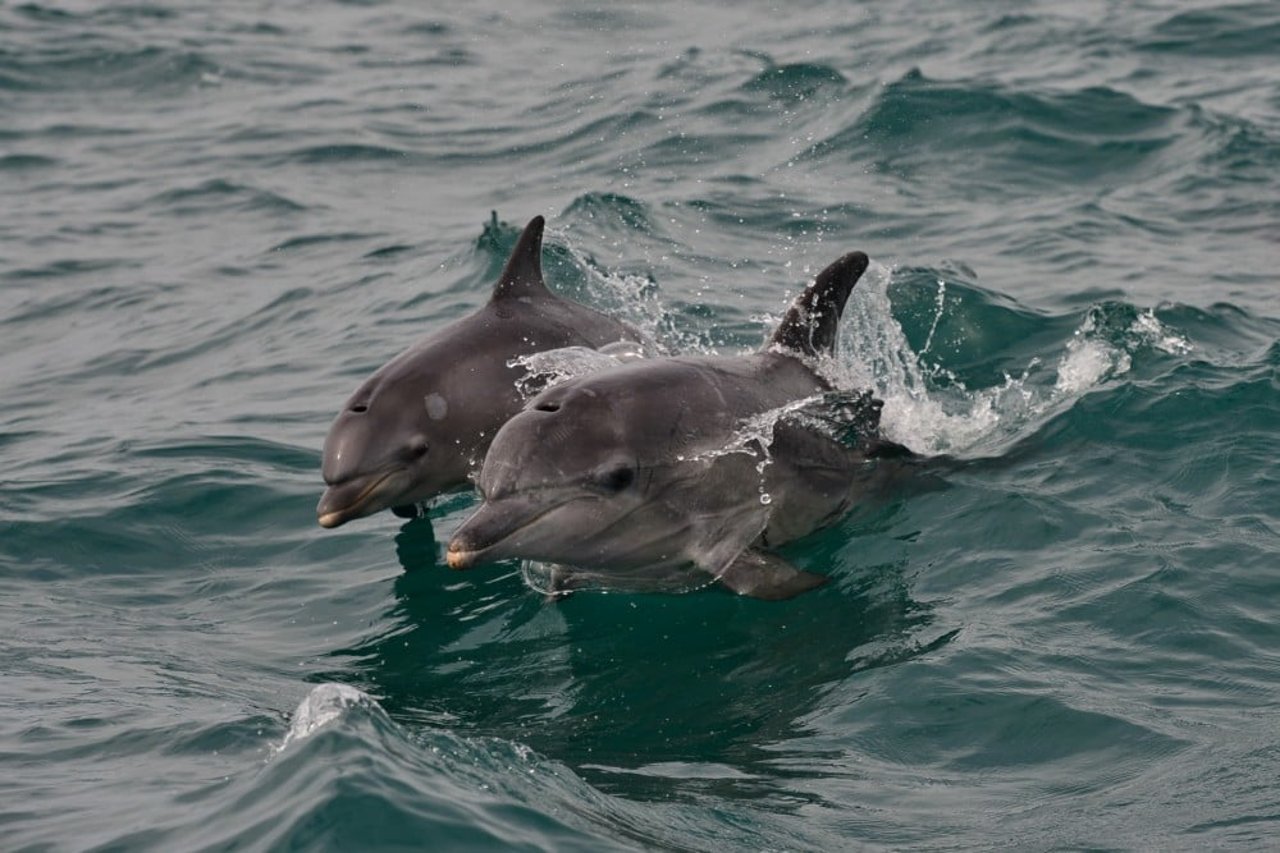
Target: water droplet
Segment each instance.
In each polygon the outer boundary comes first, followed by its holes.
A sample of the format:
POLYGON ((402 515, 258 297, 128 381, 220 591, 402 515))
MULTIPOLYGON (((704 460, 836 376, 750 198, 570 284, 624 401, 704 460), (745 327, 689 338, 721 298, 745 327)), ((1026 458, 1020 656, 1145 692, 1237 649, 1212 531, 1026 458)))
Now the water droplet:
POLYGON ((760 496, 760 503, 763 505, 767 505, 771 504, 772 497, 767 493, 762 492, 760 496))

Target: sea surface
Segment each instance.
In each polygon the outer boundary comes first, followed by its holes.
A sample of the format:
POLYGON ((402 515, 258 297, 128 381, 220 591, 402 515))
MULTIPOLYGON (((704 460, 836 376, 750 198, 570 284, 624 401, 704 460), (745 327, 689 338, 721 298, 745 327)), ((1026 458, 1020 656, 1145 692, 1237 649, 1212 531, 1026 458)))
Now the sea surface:
POLYGON ((504 3, 8 0, 0 3, 0 850, 406 850, 1264 849, 1280 838, 1280 12, 1276 2, 986 2, 504 3), (328 532, 316 524, 321 445, 331 419, 364 376, 417 339, 481 305, 522 224, 547 216, 546 271, 553 289, 641 324, 669 353, 742 352, 760 346, 788 301, 821 266, 856 248, 874 259, 844 317, 839 367, 885 400, 885 432, 916 450, 972 462, 785 548, 785 557, 832 582, 788 602, 760 602, 709 589, 683 594, 586 592, 548 603, 516 562, 452 573, 441 548, 476 500, 462 491, 407 522, 385 513, 328 532))

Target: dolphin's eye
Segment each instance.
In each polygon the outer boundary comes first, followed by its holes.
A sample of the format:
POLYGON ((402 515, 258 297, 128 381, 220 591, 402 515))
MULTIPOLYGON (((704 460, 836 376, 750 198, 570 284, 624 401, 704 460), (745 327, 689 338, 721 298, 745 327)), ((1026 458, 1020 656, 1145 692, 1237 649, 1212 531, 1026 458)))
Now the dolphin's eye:
POLYGON ((560 403, 548 401, 546 402, 540 403, 533 408, 537 411, 548 412, 557 412, 560 408, 560 403))
POLYGON ((599 477, 599 485, 605 490, 611 492, 621 492, 632 484, 635 478, 635 470, 627 466, 619 466, 608 471, 599 477))
POLYGON ((426 440, 420 437, 413 440, 408 446, 406 450, 406 455, 411 459, 417 459, 425 456, 428 450, 428 446, 426 440))
POLYGON ((368 411, 368 406, 362 403, 351 406, 350 411, 354 413, 364 413, 368 411))

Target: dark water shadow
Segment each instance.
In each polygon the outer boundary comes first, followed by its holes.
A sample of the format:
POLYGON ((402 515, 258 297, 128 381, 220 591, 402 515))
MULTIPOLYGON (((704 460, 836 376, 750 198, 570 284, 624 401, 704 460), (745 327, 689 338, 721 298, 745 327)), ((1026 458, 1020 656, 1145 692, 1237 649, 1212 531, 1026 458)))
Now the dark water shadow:
POLYGON ((900 502, 805 540, 793 555, 800 564, 834 576, 827 586, 787 602, 759 602, 713 588, 687 594, 578 593, 552 603, 525 586, 514 564, 461 573, 445 569, 430 518, 410 520, 395 539, 404 573, 394 583, 395 600, 367 639, 331 654, 344 662, 334 678, 361 684, 402 724, 444 727, 462 736, 496 737, 515 741, 568 765, 602 791, 642 799, 687 799, 702 795, 766 798, 779 808, 798 807, 803 801, 785 789, 786 772, 778 769, 788 743, 805 735, 805 717, 821 707, 832 688, 863 672, 921 656, 946 643, 955 632, 937 636, 932 606, 912 599, 907 573, 909 554, 894 533, 900 502), (856 567, 840 554, 852 535, 872 540, 856 567))

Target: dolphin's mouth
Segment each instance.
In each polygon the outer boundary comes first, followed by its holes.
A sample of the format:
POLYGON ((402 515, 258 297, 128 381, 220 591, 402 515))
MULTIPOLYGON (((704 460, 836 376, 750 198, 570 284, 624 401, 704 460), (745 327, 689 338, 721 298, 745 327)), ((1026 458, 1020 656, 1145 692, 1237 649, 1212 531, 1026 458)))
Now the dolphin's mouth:
POLYGON ((449 567, 456 570, 467 569, 481 562, 512 556, 505 553, 520 534, 552 512, 570 502, 573 498, 558 500, 545 504, 531 500, 524 495, 492 502, 486 501, 456 530, 447 548, 446 560, 449 567))
POLYGON ((469 550, 455 540, 450 542, 446 557, 448 568, 456 570, 464 570, 472 567, 481 561, 480 556, 485 549, 473 549, 469 550))
POLYGON ((335 528, 351 520, 371 514, 383 508, 384 504, 374 502, 380 493, 380 487, 393 476, 398 473, 399 469, 394 469, 375 477, 363 485, 361 480, 350 481, 340 484, 330 486, 322 496, 317 506, 318 523, 325 528, 335 528), (352 491, 356 491, 356 495, 350 496, 352 491))

